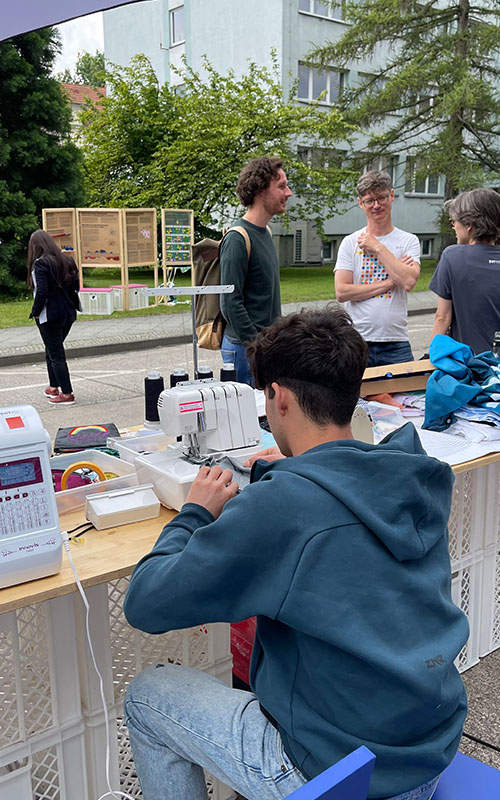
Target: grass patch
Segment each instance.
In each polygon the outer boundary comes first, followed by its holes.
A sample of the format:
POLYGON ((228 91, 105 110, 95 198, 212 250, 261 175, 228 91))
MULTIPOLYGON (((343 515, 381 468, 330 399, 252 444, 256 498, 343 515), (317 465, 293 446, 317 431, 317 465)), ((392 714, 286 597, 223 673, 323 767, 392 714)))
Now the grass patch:
MULTIPOLYGON (((282 267, 280 271, 282 303, 333 299, 335 296, 333 274, 333 264, 324 266, 298 267, 282 267)), ((28 319, 32 304, 32 299, 28 297, 15 300, 0 299, 0 328, 31 325, 35 325, 34 321, 28 319)), ((112 318, 170 314, 190 312, 190 299, 186 296, 178 296, 179 301, 188 300, 188 304, 179 302, 171 307, 163 304, 143 309, 113 312, 112 318)), ((111 269, 95 269, 88 278, 85 270, 85 285, 89 287, 101 288, 120 283, 120 271, 111 269)), ((413 291, 426 291, 434 271, 435 260, 427 260, 422 263, 421 274, 413 291)), ((129 283, 142 283, 154 287, 152 270, 131 270, 129 274, 129 283)), ((175 286, 191 286, 190 272, 182 273, 178 271, 175 280, 175 286)), ((86 320, 102 319, 102 315, 84 315, 79 318, 86 320)))

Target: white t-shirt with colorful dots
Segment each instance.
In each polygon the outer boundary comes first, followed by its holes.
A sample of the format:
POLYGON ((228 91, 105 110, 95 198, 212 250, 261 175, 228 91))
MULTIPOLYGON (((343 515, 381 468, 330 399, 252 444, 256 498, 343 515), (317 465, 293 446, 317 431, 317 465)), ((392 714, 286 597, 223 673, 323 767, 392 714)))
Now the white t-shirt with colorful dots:
MULTIPOLYGON (((407 293, 402 287, 395 287, 394 289, 368 299, 357 301, 346 301, 343 305, 352 318, 355 327, 367 342, 395 342, 408 340, 407 313, 407 293)), ((357 244, 359 234, 366 232, 366 227, 346 236, 340 244, 335 269, 353 271, 353 284, 364 284, 387 279, 389 276, 384 266, 373 253, 366 253, 357 244)), ((406 254, 410 255, 416 262, 420 263, 420 245, 417 236, 394 227, 391 233, 376 238, 382 243, 399 259, 406 254)))

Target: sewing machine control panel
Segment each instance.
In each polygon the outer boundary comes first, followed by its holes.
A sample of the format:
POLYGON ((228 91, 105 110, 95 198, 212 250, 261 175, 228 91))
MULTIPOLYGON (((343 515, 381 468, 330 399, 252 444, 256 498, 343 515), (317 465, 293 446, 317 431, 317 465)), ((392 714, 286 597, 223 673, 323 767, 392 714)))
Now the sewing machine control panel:
POLYGON ((54 523, 47 493, 47 489, 44 485, 41 463, 39 457, 34 456, 27 458, 0 462, 0 536, 4 537, 52 527, 54 523))

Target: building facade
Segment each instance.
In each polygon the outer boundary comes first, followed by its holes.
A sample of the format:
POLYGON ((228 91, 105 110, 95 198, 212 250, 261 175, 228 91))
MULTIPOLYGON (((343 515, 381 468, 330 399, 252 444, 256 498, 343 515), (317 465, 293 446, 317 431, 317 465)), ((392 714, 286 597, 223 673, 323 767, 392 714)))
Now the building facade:
MULTIPOLYGON (((203 0, 152 0, 104 12, 104 43, 106 60, 126 66, 134 54, 144 53, 150 60, 160 82, 168 81, 173 85, 182 85, 182 58, 196 71, 203 71, 202 59, 205 55, 216 70, 223 74, 231 69, 238 75, 245 74, 249 60, 271 68, 271 50, 275 53, 280 66, 284 95, 288 94, 294 81, 298 80, 298 102, 308 103, 326 92, 322 101, 326 106, 335 103, 343 89, 364 83, 374 70, 373 62, 357 62, 355 66, 319 72, 302 63, 312 46, 337 39, 344 33, 347 23, 342 18, 342 5, 333 8, 319 0, 203 0)), ((437 257, 440 240, 438 215, 443 203, 444 178, 438 175, 416 180, 416 166, 405 152, 387 158, 372 158, 365 152, 366 140, 361 135, 356 142, 365 169, 384 168, 392 175, 396 197, 393 210, 394 225, 417 234, 420 239, 423 257, 437 257)), ((294 222, 288 231, 278 223, 272 224, 282 264, 326 263, 335 261, 337 249, 343 236, 363 226, 364 216, 354 197, 343 212, 325 221, 324 237, 320 240, 313 223, 306 221, 294 222)), ((302 146, 302 158, 314 158, 315 154, 302 146)))

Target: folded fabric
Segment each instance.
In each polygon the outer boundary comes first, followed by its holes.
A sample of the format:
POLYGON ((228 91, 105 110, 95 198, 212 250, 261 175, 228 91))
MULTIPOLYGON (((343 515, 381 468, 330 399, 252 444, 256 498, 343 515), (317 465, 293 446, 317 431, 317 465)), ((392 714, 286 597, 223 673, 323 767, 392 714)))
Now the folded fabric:
POLYGON ((422 428, 439 431, 446 430, 456 419, 453 412, 462 406, 468 404, 500 410, 500 361, 489 350, 475 356, 470 347, 447 336, 439 334, 432 339, 429 351, 430 359, 435 368, 427 383, 426 390, 425 418, 422 428))

